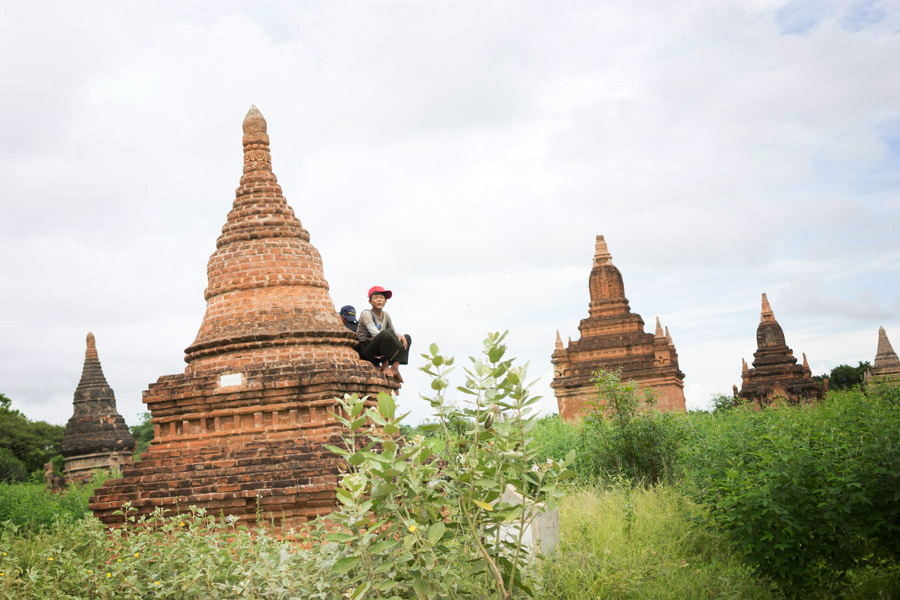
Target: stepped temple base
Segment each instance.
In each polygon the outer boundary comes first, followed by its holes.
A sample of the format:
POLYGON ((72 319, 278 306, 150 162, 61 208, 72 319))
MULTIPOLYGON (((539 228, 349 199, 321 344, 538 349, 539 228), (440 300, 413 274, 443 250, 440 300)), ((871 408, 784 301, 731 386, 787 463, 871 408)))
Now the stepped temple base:
POLYGON ((123 479, 106 482, 91 499, 89 507, 105 525, 117 526, 125 522, 122 514, 115 514, 127 502, 137 517, 151 514, 157 507, 171 513, 185 511, 193 505, 216 515, 231 515, 242 522, 254 522, 260 513, 265 522, 282 529, 298 526, 331 510, 340 471, 340 459, 325 449, 325 444, 340 444, 340 425, 330 413, 336 410, 335 398, 354 393, 371 395, 396 389, 398 384, 385 378, 367 362, 322 366, 301 364, 232 373, 183 374, 162 377, 143 394, 154 424, 154 440, 139 462, 124 466, 123 479))

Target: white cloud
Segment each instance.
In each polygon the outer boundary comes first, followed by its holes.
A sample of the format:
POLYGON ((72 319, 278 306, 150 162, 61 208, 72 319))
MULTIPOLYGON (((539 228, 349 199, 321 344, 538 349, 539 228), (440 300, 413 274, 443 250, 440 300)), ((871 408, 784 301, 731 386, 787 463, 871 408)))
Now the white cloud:
MULTIPOLYGON (((803 4, 763 1, 726 5, 720 3, 560 6, 543 4, 363 5, 271 3, 249 9, 238 2, 106 5, 58 3, 48 12, 23 2, 0 14, 0 49, 10 58, 0 69, 12 92, 0 99, 2 201, 0 327, 7 347, 0 359, 0 387, 31 417, 65 422, 80 372, 85 331, 95 331, 102 362, 127 420, 134 422, 146 384, 183 368, 182 355, 202 319, 206 267, 241 173, 240 121, 251 103, 268 117, 276 173, 287 197, 322 254, 334 303, 363 305, 365 289, 377 282, 397 290, 388 310, 421 349, 432 340, 459 357, 476 352, 486 331, 509 328, 512 353, 529 362, 551 409, 549 360, 556 329, 573 338, 587 310, 587 284, 595 234, 606 234, 633 308, 650 324, 658 313, 673 333, 685 374, 689 406, 698 406, 739 380, 740 357, 752 355, 760 292, 767 290, 797 356, 805 350, 818 369, 872 358, 876 327, 898 313, 900 182, 896 177, 900 89, 893 58, 900 54, 900 10, 885 2, 863 14, 854 3, 833 3, 825 13, 803 4), (391 233, 382 250, 366 244, 362 231, 391 233)), ((402 401, 420 417, 424 409, 416 394, 427 384, 410 370, 402 401)))

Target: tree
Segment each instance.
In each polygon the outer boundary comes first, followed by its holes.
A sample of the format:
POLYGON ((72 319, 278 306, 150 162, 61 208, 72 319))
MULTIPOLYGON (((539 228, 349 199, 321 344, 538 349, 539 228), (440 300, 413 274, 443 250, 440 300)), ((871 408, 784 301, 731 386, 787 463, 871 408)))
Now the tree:
POLYGON ((139 424, 130 427, 130 433, 134 438, 136 443, 135 450, 135 458, 139 457, 149 446, 153 438, 154 432, 154 426, 152 422, 150 413, 145 412, 140 415, 141 420, 139 424))
POLYGON ((12 456, 23 464, 27 472, 42 471, 44 464, 59 454, 61 442, 64 432, 64 427, 47 423, 43 421, 32 422, 19 411, 11 408, 12 401, 6 396, 0 393, 0 447, 8 450, 12 456))
POLYGON ((854 388, 862 384, 865 373, 871 368, 871 364, 867 361, 860 361, 856 368, 846 364, 839 365, 832 369, 829 378, 829 385, 830 389, 839 390, 845 390, 854 388))

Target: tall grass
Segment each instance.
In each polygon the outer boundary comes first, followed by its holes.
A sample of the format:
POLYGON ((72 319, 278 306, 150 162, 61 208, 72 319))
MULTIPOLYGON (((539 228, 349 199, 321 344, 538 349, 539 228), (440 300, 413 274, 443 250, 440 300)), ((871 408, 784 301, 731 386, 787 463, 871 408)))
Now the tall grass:
POLYGON ((31 483, 0 483, 0 523, 14 526, 24 531, 34 532, 52 526, 58 521, 74 522, 83 519, 90 514, 87 507, 90 496, 105 481, 116 476, 98 470, 90 482, 82 484, 72 484, 62 492, 52 493, 43 484, 31 483))
POLYGON ((554 554, 544 565, 544 598, 563 600, 604 598, 637 599, 769 599, 781 597, 771 584, 754 577, 752 573, 730 549, 726 538, 697 524, 703 510, 671 486, 635 487, 624 485, 604 488, 585 488, 570 495, 561 502, 561 541, 554 554))

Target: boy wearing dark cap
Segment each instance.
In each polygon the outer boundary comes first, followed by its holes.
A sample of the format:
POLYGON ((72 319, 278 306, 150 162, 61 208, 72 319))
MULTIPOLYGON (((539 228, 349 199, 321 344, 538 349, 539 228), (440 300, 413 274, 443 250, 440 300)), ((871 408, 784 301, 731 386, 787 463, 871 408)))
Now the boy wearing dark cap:
POLYGON ((358 324, 356 317, 356 309, 351 305, 345 305, 340 310, 339 314, 345 327, 355 333, 357 332, 358 324))
POLYGON ((408 363, 408 359, 411 337, 406 334, 399 334, 395 331, 390 317, 383 309, 387 299, 392 298, 392 292, 380 286, 374 286, 367 292, 371 309, 364 310, 359 316, 357 334, 359 341, 359 351, 361 358, 381 367, 384 374, 402 383, 403 380, 399 372, 398 365, 408 363))

